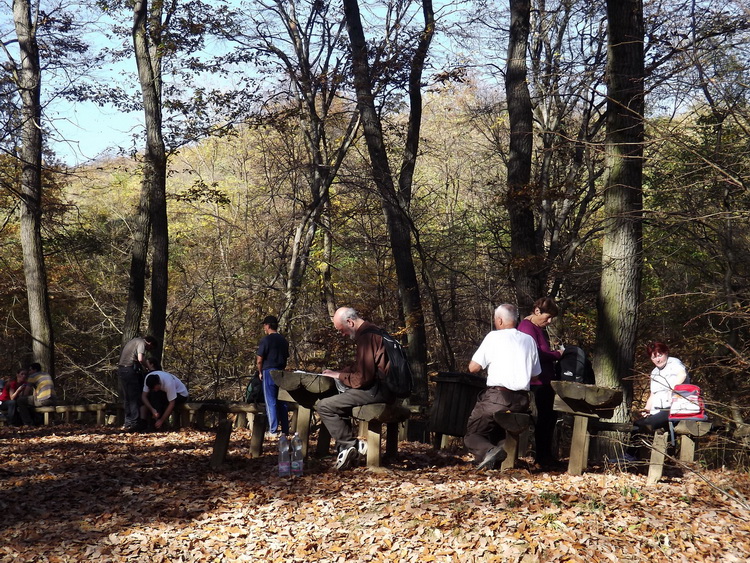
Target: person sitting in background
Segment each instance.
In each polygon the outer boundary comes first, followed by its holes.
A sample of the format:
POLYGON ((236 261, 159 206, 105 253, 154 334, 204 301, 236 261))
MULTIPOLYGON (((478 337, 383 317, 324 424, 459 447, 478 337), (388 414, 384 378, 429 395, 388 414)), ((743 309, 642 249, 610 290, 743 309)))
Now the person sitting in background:
POLYGON ((690 382, 686 367, 679 359, 669 356, 669 348, 665 343, 657 341, 649 343, 646 347, 646 352, 655 366, 650 375, 650 393, 644 408, 641 412, 642 417, 633 423, 641 430, 652 434, 657 429, 667 427, 673 392, 675 386, 690 382))
POLYGON ((27 374, 26 383, 33 391, 33 393, 23 394, 16 399, 18 411, 23 424, 30 426, 34 424, 33 411, 34 407, 50 406, 55 404, 56 397, 54 385, 52 378, 48 373, 42 371, 42 366, 38 363, 34 362, 27 367, 27 374))
POLYGON ((0 394, 0 410, 7 413, 5 416, 9 426, 16 426, 20 421, 17 412, 17 399, 22 396, 31 393, 32 389, 26 384, 26 371, 22 369, 16 373, 15 377, 7 381, 0 394))
POLYGON ((481 392, 467 422, 464 445, 474 455, 478 469, 492 469, 505 459, 504 441, 505 433, 495 420, 493 415, 497 412, 528 412, 530 383, 537 378, 541 371, 537 348, 532 337, 517 330, 517 308, 510 304, 503 304, 496 308, 494 315, 494 330, 487 334, 472 357, 468 367, 470 373, 478 373, 487 368, 487 388, 481 392))
POLYGON ((319 400, 315 407, 322 422, 336 441, 338 452, 335 468, 339 470, 349 469, 357 463, 359 452, 359 444, 355 430, 350 423, 353 407, 369 404, 392 401, 392 395, 383 381, 389 362, 384 342, 377 326, 361 318, 355 309, 348 307, 340 307, 335 313, 332 320, 335 330, 354 341, 356 347, 355 362, 339 371, 327 369, 321 375, 335 379, 339 394, 319 400))
POLYGON ((151 371, 146 375, 142 393, 141 420, 154 420, 154 426, 157 430, 163 427, 176 407, 187 402, 189 395, 186 386, 173 374, 163 371, 160 362, 155 359, 149 359, 145 362, 151 371))
POLYGON ((647 344, 646 349, 647 354, 655 366, 650 375, 650 393, 643 410, 640 412, 641 418, 635 420, 630 439, 630 444, 624 455, 624 461, 638 461, 639 444, 638 435, 651 435, 658 429, 667 429, 674 387, 684 383, 689 383, 689 378, 686 367, 679 359, 669 356, 669 347, 663 342, 656 341, 647 344))

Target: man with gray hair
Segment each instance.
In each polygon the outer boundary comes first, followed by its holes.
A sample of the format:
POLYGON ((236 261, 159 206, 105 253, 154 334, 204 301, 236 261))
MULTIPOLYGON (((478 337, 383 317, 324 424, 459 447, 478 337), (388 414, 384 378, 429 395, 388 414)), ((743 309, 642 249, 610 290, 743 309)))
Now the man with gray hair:
POLYGON ((478 373, 487 367, 487 388, 479 394, 477 402, 468 419, 464 443, 478 463, 478 469, 491 469, 507 457, 504 448, 504 430, 494 421, 494 414, 499 411, 508 412, 527 412, 529 408, 529 397, 530 381, 542 372, 536 344, 532 337, 517 330, 518 316, 517 308, 509 303, 498 306, 494 313, 494 331, 488 333, 473 356, 468 366, 470 373, 478 373))
POLYGON ((338 449, 336 469, 341 470, 347 469, 356 464, 359 453, 358 442, 350 421, 353 407, 374 403, 388 402, 393 398, 383 380, 388 364, 388 356, 378 327, 360 317, 352 307, 340 307, 333 316, 333 325, 338 332, 354 341, 356 345, 355 363, 339 371, 325 370, 321 374, 335 379, 339 394, 319 400, 316 405, 317 412, 331 435, 336 441, 338 449))

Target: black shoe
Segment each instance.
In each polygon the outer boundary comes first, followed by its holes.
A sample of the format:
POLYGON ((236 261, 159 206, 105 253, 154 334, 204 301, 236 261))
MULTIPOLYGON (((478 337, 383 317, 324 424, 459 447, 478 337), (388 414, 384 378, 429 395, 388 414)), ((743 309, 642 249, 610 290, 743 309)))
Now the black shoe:
POLYGON ((354 466, 356 463, 358 455, 358 449, 354 446, 344 449, 338 454, 337 459, 335 466, 337 470, 344 470, 354 466))
POLYGON ((486 454, 483 460, 479 464, 477 468, 478 470, 489 469, 493 469, 498 462, 500 463, 506 459, 507 455, 502 444, 490 449, 486 454))

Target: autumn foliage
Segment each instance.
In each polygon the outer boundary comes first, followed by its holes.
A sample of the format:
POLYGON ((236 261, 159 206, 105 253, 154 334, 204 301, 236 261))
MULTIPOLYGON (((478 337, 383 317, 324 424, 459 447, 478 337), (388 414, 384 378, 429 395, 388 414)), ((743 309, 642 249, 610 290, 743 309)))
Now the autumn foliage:
POLYGON ((193 430, 146 434, 126 434, 112 428, 65 426, 24 430, 0 429, 2 484, 0 561, 416 561, 746 561, 750 556, 750 516, 745 499, 750 496, 748 475, 724 471, 672 471, 656 486, 646 487, 644 474, 603 466, 577 477, 525 468, 478 473, 460 451, 436 450, 425 444, 401 442, 399 458, 378 472, 361 467, 341 474, 332 468, 332 459, 310 460, 301 479, 278 478, 272 444, 266 441, 262 458, 249 459, 249 430, 235 430, 224 468, 214 471, 208 467, 214 434, 193 430))

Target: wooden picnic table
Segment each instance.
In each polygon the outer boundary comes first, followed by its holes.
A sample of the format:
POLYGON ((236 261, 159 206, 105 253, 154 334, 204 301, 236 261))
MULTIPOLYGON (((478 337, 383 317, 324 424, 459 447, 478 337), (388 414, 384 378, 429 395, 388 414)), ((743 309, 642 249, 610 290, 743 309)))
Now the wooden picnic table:
MULTIPOLYGON (((322 374, 302 371, 272 370, 271 375, 280 390, 280 399, 285 391, 297 404, 297 431, 302 441, 303 456, 307 458, 310 429, 314 407, 317 400, 336 394, 335 380, 322 374)), ((321 456, 328 454, 331 438, 326 426, 322 424, 320 426, 316 453, 321 456)))
POLYGON ((554 410, 572 414, 574 419, 573 435, 570 447, 568 473, 572 475, 580 475, 586 467, 588 462, 589 440, 588 427, 590 419, 609 418, 614 414, 614 410, 622 401, 623 394, 621 390, 601 387, 593 385, 567 381, 558 381, 554 380, 551 384, 556 393, 554 404, 554 410))

